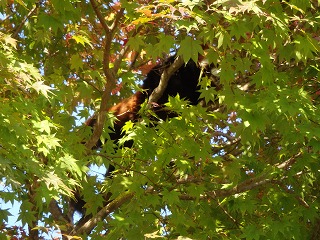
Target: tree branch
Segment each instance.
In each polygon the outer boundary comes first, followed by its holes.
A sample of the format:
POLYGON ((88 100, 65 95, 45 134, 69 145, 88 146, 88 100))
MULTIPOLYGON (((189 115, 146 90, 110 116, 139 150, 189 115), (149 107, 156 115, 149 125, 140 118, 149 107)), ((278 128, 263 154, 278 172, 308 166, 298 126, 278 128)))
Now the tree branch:
POLYGON ((110 31, 110 29, 107 24, 104 18, 99 10, 97 5, 95 1, 96 0, 90 0, 91 6, 92 4, 93 9, 97 16, 102 26, 106 33, 109 33, 110 31))
POLYGON ((95 0, 89 0, 94 10, 106 33, 105 45, 104 49, 103 60, 103 69, 106 79, 106 81, 101 99, 100 109, 96 116, 96 123, 94 127, 92 136, 89 140, 85 145, 87 149, 91 149, 98 141, 103 131, 104 123, 106 119, 106 113, 108 108, 108 104, 110 97, 111 92, 116 86, 116 73, 120 65, 120 63, 124 55, 127 50, 127 48, 120 52, 121 55, 118 56, 118 62, 116 62, 116 68, 110 69, 109 64, 110 66, 110 57, 112 40, 114 36, 114 33, 122 16, 123 16, 124 9, 121 9, 117 14, 113 23, 111 27, 108 26, 104 18, 99 10, 95 0))
POLYGON ((164 69, 163 73, 161 75, 160 81, 158 86, 154 89, 151 95, 150 95, 148 103, 151 104, 156 102, 160 99, 164 92, 168 84, 168 82, 170 78, 184 63, 182 56, 178 56, 174 61, 169 67, 164 69))
MULTIPOLYGON (((182 194, 178 197, 182 200, 194 200, 198 199, 202 200, 211 199, 215 199, 223 197, 228 197, 238 193, 242 193, 258 187, 264 185, 271 183, 280 184, 272 177, 268 178, 268 172, 264 172, 259 176, 248 179, 242 182, 230 189, 219 189, 214 191, 204 192, 200 197, 196 197, 186 194, 182 194)), ((108 204, 102 209, 93 217, 81 226, 78 226, 69 234, 74 235, 89 234, 93 229, 99 221, 101 221, 107 217, 111 213, 125 203, 130 200, 134 197, 135 193, 131 192, 124 193, 108 204)), ((281 164, 274 165, 276 167, 282 169, 287 167, 295 162, 297 157, 299 157, 302 153, 298 153, 292 157, 281 164)), ((190 181, 186 181, 176 182, 179 184, 194 182, 195 183, 201 181, 201 179, 190 179, 190 181)), ((144 192, 151 194, 155 193, 158 194, 158 192, 151 186, 144 192)), ((303 206, 308 206, 305 202, 303 206)), ((283 177, 280 179, 284 179, 283 177)))
POLYGON ((35 5, 28 13, 19 25, 15 30, 13 34, 12 35, 13 38, 17 38, 18 35, 24 25, 29 17, 34 14, 34 13, 39 6, 39 2, 38 2, 36 3, 35 4, 35 5))
MULTIPOLYGON (((117 72, 118 72, 118 71, 120 67, 120 65, 124 57, 128 52, 130 48, 128 45, 125 45, 121 50, 117 56, 117 57, 114 63, 114 71, 117 72)), ((135 33, 133 36, 136 35, 135 33)))
POLYGON ((214 137, 221 137, 219 136, 227 138, 230 142, 232 142, 236 140, 236 138, 231 136, 230 134, 224 133, 221 131, 214 131, 211 135, 214 137))
POLYGON ((97 224, 97 223, 102 221, 104 219, 111 213, 128 201, 129 201, 134 197, 135 193, 133 192, 125 192, 108 204, 103 208, 93 217, 89 220, 87 222, 71 231, 70 235, 76 235, 78 236, 84 234, 89 234, 94 228, 97 224))
POLYGON ((111 32, 112 32, 116 31, 119 23, 124 13, 124 8, 121 8, 117 13, 115 19, 112 24, 109 28, 111 32))
POLYGON ((289 189, 288 186, 286 186, 283 182, 275 180, 274 183, 278 185, 279 187, 280 188, 286 192, 292 195, 298 200, 300 204, 306 208, 310 208, 309 204, 302 198, 296 194, 293 190, 289 189))
MULTIPOLYGON (((200 198, 201 199, 208 199, 206 198, 215 199, 221 197, 227 197, 238 193, 242 193, 260 186, 265 185, 269 183, 275 183, 275 182, 274 178, 267 178, 268 173, 266 172, 264 173, 263 173, 259 176, 252 178, 246 180, 242 182, 230 189, 221 189, 209 192, 204 193, 200 198)), ((296 158, 300 156, 302 152, 299 152, 289 159, 284 162, 280 164, 276 164, 275 167, 282 169, 286 168, 290 166, 295 162, 296 162, 296 158)), ((190 196, 186 194, 184 194, 179 197, 182 200, 196 200, 196 197, 190 196)), ((305 202, 304 206, 308 206, 305 202)), ((281 180, 285 178, 286 177, 282 177, 281 180)))
POLYGON ((275 166, 280 169, 286 169, 293 165, 296 161, 296 157, 297 159, 300 155, 301 156, 302 153, 300 152, 296 154, 289 159, 285 161, 282 163, 276 164, 275 166))
POLYGON ((50 212, 52 215, 53 219, 57 222, 62 222, 60 221, 68 223, 69 222, 63 214, 60 207, 58 206, 57 202, 53 199, 52 199, 49 204, 49 208, 50 212))

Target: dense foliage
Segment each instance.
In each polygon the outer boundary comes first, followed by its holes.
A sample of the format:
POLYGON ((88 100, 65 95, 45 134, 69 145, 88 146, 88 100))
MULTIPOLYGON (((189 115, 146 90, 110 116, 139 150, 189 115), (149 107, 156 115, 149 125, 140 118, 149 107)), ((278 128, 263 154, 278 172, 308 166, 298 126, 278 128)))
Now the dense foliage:
POLYGON ((0 165, 2 203, 17 201, 21 203, 18 219, 23 223, 23 229, 7 225, 10 209, 1 209, 0 239, 13 237, 37 239, 43 236, 83 237, 90 236, 94 239, 144 239, 158 238, 179 239, 185 237, 196 239, 320 239, 320 172, 319 161, 320 141, 319 80, 320 2, 313 0, 249 0, 245 1, 215 0, 104 1, 100 0, 9 0, 0 2, 0 165), (159 60, 175 53, 186 62, 190 59, 198 61, 198 55, 205 56, 211 68, 211 75, 200 80, 202 104, 191 106, 178 96, 169 100, 165 107, 180 114, 175 117, 158 123, 152 128, 149 115, 153 115, 146 102, 142 106, 140 119, 137 123, 129 122, 124 127, 125 135, 117 146, 107 139, 115 118, 105 112, 109 107, 139 90, 139 85, 147 73, 159 60), (68 214, 68 202, 79 189, 86 203, 86 215, 79 221, 73 222, 68 214), (108 167, 110 163, 116 167, 113 178, 105 179, 103 171, 87 174, 93 165, 108 167), (94 112, 102 122, 92 131, 82 123, 94 112), (100 150, 91 149, 99 138, 106 142, 100 150), (130 138, 134 143, 132 148, 121 147, 121 143, 130 138), (110 200, 105 204, 105 196, 111 194, 110 200), (216 87, 210 87, 214 80, 216 87))

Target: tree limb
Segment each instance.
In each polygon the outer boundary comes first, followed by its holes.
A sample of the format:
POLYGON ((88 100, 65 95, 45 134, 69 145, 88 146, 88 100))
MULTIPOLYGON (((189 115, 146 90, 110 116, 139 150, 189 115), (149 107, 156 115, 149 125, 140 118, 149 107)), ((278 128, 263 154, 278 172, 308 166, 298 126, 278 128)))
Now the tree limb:
POLYGON ((78 236, 84 234, 89 234, 94 228, 97 224, 99 222, 106 218, 107 216, 118 208, 125 203, 129 201, 134 197, 135 193, 133 192, 125 192, 108 204, 103 208, 93 217, 89 220, 87 222, 71 231, 70 235, 76 235, 78 236))
POLYGON ((90 0, 91 6, 92 4, 93 9, 97 16, 102 26, 106 33, 109 33, 110 31, 110 29, 107 24, 104 18, 99 10, 97 5, 95 1, 96 0, 90 0))
MULTIPOLYGON (((204 193, 200 198, 201 199, 208 199, 206 198, 215 199, 221 197, 227 197, 238 193, 242 193, 260 186, 265 185, 269 183, 275 183, 275 182, 274 178, 268 178, 268 173, 266 172, 259 176, 252 178, 246 180, 242 182, 230 189, 221 189, 209 192, 204 193)), ((293 156, 289 159, 280 164, 276 164, 275 166, 280 169, 282 169, 286 168, 290 166, 295 162, 296 162, 296 158, 300 156, 302 152, 299 152, 293 156)), ((196 197, 190 196, 186 194, 184 194, 179 197, 182 200, 196 200, 196 197)), ((307 206, 306 202, 302 205, 307 206)), ((285 177, 280 178, 284 180, 285 177)))
POLYGON ((124 13, 124 8, 121 8, 117 13, 115 19, 112 24, 109 28, 111 32, 112 32, 116 31, 119 23, 124 13))
POLYGON ((168 82, 170 78, 184 63, 182 56, 178 56, 174 61, 169 67, 164 69, 161 75, 160 81, 158 86, 154 89, 151 95, 150 95, 148 103, 151 104, 156 102, 160 99, 164 92, 168 84, 168 82))
MULTIPOLYGON (((103 69, 106 79, 106 81, 101 99, 100 109, 96 116, 96 123, 94 127, 92 136, 85 145, 87 149, 91 149, 98 141, 103 131, 104 123, 106 119, 106 114, 111 91, 116 87, 116 73, 118 69, 114 68, 110 70, 109 64, 110 66, 110 57, 112 40, 114 36, 114 33, 122 16, 123 16, 124 9, 122 9, 118 12, 114 21, 111 27, 107 25, 104 18, 99 10, 95 0, 89 0, 94 10, 106 33, 105 45, 104 49, 103 60, 103 69)), ((116 63, 116 67, 119 68, 122 59, 124 55, 128 48, 125 48, 118 57, 118 62, 116 63)))
POLYGON ((69 222, 68 219, 66 219, 57 203, 54 199, 52 199, 49 204, 49 208, 50 212, 52 215, 53 219, 57 222, 67 222, 65 223, 69 222))
POLYGON ((303 154, 300 152, 296 154, 289 159, 285 161, 282 163, 276 164, 275 166, 280 169, 286 169, 293 165, 296 161, 296 157, 297 158, 303 154))

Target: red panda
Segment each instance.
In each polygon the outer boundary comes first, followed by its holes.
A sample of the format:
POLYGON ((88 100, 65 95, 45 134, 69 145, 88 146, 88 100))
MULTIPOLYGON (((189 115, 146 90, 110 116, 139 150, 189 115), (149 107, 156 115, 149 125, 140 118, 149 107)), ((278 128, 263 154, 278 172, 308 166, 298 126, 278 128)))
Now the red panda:
MULTIPOLYGON (((143 82, 142 91, 137 92, 128 98, 111 107, 108 111, 113 113, 117 119, 114 124, 113 132, 109 135, 111 140, 116 141, 122 137, 122 128, 128 120, 135 122, 139 117, 139 111, 142 103, 147 100, 153 91, 159 84, 162 72, 173 63, 176 57, 170 57, 166 62, 158 65, 152 69, 150 71, 143 82)), ((157 102, 157 104, 154 109, 159 118, 164 119, 172 116, 173 115, 162 109, 162 105, 168 101, 169 96, 175 97, 178 93, 180 97, 188 100, 191 105, 195 105, 198 103, 200 95, 198 84, 201 72, 200 66, 191 59, 189 62, 181 66, 170 78, 167 86, 163 94, 157 102)), ((80 193, 75 193, 75 200, 70 201, 70 207, 73 211, 84 212, 83 207, 85 203, 81 198, 80 193)), ((87 126, 94 127, 96 120, 94 116, 85 121, 87 126)), ((111 172, 115 170, 114 166, 109 166, 106 176, 111 176, 111 172)), ((95 147, 97 148, 101 147, 102 143, 99 141, 95 147)))

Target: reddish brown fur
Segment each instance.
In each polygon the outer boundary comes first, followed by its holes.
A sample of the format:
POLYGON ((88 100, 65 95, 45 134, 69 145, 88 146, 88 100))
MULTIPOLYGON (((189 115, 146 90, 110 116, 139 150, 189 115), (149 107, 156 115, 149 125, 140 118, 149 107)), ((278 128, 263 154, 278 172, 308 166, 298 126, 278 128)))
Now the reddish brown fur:
POLYGON ((138 117, 137 113, 140 109, 140 105, 144 102, 145 98, 144 94, 141 92, 137 92, 137 93, 128 98, 127 98, 123 100, 117 104, 111 107, 108 111, 114 113, 118 120, 116 124, 120 127, 122 127, 125 123, 127 121, 132 120, 130 121, 135 121, 138 117))

